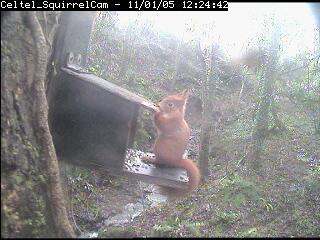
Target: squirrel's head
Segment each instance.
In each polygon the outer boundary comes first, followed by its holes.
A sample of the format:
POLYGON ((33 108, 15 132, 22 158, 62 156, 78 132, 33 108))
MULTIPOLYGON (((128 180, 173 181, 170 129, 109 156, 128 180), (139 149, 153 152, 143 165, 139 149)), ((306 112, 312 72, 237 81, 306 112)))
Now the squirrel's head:
POLYGON ((163 100, 158 103, 158 106, 161 112, 169 113, 174 112, 181 112, 184 116, 185 108, 187 100, 191 94, 191 91, 187 89, 179 93, 165 97, 163 100))

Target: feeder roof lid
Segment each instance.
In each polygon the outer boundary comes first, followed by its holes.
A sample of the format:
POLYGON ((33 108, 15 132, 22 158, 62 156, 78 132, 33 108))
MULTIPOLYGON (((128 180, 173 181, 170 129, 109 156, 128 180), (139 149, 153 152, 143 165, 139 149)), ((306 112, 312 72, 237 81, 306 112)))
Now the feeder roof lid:
POLYGON ((85 81, 101 88, 111 93, 119 96, 129 101, 143 106, 148 109, 153 110, 156 108, 154 104, 144 98, 125 89, 112 83, 105 80, 90 73, 84 72, 78 72, 71 69, 66 68, 62 68, 62 71, 78 79, 85 81))

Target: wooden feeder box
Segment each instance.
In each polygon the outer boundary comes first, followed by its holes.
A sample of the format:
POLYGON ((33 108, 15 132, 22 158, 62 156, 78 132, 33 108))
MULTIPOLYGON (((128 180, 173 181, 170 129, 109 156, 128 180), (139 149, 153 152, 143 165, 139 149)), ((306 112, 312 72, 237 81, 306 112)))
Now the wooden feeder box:
POLYGON ((112 175, 126 175, 151 183, 178 188, 187 188, 187 178, 186 171, 182 169, 165 167, 142 162, 141 158, 145 153, 132 149, 135 135, 138 116, 140 107, 148 110, 154 108, 154 104, 140 96, 87 72, 85 68, 85 60, 93 18, 89 13, 77 11, 75 21, 72 17, 76 13, 72 12, 64 16, 69 18, 68 24, 61 29, 57 41, 59 48, 56 49, 55 58, 57 73, 50 84, 48 93, 49 105, 49 122, 58 159, 63 160, 76 165, 107 172, 112 175))

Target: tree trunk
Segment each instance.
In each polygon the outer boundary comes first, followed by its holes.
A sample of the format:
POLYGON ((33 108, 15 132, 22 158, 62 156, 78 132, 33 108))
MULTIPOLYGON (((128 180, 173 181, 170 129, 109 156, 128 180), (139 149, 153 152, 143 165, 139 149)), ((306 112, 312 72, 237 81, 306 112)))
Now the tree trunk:
POLYGON ((43 29, 35 12, 9 12, 4 17, 1 13, 1 237, 75 237, 74 232, 68 220, 61 186, 57 159, 48 125, 48 107, 45 92, 45 86, 47 69, 48 53, 47 36, 44 36, 43 29))
MULTIPOLYGON (((199 165, 201 173, 204 177, 207 177, 209 174, 209 159, 210 147, 210 143, 212 127, 210 122, 208 121, 206 121, 202 123, 201 130, 201 134, 200 141, 201 145, 200 148, 199 165)), ((202 116, 205 117, 205 115, 202 116)))
MULTIPOLYGON (((265 73, 261 78, 259 83, 260 87, 260 92, 259 96, 257 100, 257 111, 255 121, 255 125, 253 131, 252 137, 253 141, 253 151, 252 168, 256 170, 260 170, 260 157, 262 149, 263 144, 268 130, 270 119, 270 111, 272 91, 272 79, 267 77, 265 73)), ((268 69, 272 66, 267 66, 268 69)))
POLYGON ((212 45, 212 49, 208 50, 205 57, 202 53, 199 45, 200 54, 202 61, 202 67, 205 71, 203 78, 201 94, 202 96, 202 100, 204 105, 202 119, 201 127, 200 148, 200 153, 199 160, 200 170, 203 177, 207 177, 209 174, 209 158, 210 152, 211 138, 213 127, 212 110, 212 106, 213 98, 212 94, 218 80, 217 78, 218 74, 216 70, 216 59, 214 53, 214 45, 212 45))
POLYGON ((253 158, 251 164, 252 170, 260 170, 261 166, 260 156, 267 133, 269 129, 271 112, 272 108, 272 104, 274 104, 274 94, 275 74, 278 60, 278 56, 280 36, 280 30, 278 25, 275 25, 273 31, 272 35, 271 44, 268 51, 267 60, 264 64, 264 68, 260 80, 259 85, 260 91, 259 96, 257 100, 257 112, 252 136, 253 142, 253 158))

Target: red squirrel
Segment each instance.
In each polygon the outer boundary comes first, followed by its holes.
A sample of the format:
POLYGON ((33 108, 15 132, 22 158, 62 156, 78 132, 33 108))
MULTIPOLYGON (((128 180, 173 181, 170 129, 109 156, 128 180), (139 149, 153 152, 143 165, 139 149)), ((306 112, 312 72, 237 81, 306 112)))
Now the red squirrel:
POLYGON ((158 164, 163 164, 174 167, 182 168, 186 169, 189 177, 188 188, 187 190, 182 192, 176 191, 178 195, 184 195, 195 189, 200 184, 200 172, 196 164, 191 160, 182 158, 188 143, 190 135, 190 129, 184 118, 186 105, 187 100, 191 93, 189 90, 185 90, 177 94, 166 97, 156 105, 154 120, 158 135, 155 143, 153 151, 155 155, 155 158, 145 158, 143 159, 158 164))

